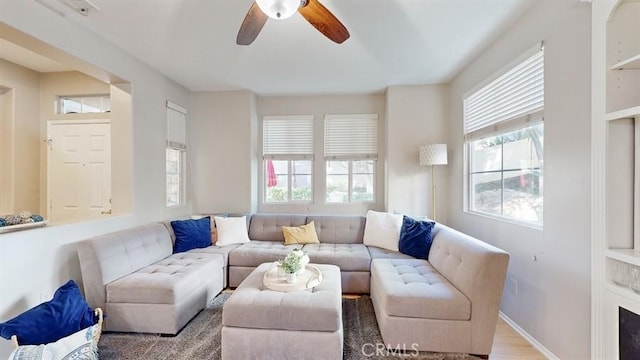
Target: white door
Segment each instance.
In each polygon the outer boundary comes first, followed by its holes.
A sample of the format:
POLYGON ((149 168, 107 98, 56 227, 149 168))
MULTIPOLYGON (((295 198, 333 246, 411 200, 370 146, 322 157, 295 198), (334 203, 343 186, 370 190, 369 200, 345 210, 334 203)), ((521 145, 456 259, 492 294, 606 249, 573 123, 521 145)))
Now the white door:
POLYGON ((49 219, 53 222, 65 222, 100 218, 111 214, 111 174, 110 123, 73 123, 67 122, 59 123, 51 122, 49 128, 49 172, 48 177, 49 219))

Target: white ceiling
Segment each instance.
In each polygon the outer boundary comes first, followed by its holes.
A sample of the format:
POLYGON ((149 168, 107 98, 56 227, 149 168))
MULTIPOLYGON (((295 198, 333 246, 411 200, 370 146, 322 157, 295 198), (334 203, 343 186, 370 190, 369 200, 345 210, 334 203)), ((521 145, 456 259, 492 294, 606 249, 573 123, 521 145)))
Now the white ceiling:
POLYGON ((438 83, 447 82, 537 0, 320 0, 350 30, 351 38, 339 45, 327 39, 298 14, 287 20, 269 20, 253 44, 246 46, 235 45, 236 34, 253 0, 91 0, 101 9, 82 16, 74 13, 66 15, 69 19, 95 32, 191 90, 202 91, 249 89, 260 95, 360 93, 378 92, 391 85, 438 83))

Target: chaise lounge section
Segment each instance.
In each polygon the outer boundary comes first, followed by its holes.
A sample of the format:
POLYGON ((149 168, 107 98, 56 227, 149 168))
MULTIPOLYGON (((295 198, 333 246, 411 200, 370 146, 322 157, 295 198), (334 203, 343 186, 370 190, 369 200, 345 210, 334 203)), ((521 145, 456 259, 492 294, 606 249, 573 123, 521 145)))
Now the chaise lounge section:
POLYGON ((92 238, 79 243, 77 249, 79 257, 86 299, 91 306, 103 308, 105 313, 104 329, 110 331, 175 334, 223 289, 223 272, 224 260, 222 255, 218 254, 190 251, 172 254, 173 246, 169 230, 161 223, 153 223, 92 238))

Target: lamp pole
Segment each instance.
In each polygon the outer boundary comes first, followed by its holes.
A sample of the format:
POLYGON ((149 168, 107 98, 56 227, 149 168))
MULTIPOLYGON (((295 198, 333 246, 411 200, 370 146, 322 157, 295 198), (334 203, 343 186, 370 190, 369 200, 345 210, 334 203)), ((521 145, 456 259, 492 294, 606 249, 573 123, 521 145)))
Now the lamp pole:
POLYGON ((424 145, 419 148, 419 159, 420 165, 427 166, 431 166, 432 188, 432 215, 434 222, 436 219, 436 192, 435 169, 436 165, 447 165, 447 144, 432 144, 430 145, 424 145))
POLYGON ((432 164, 432 208, 433 220, 436 221, 436 189, 435 176, 435 172, 436 166, 432 164))

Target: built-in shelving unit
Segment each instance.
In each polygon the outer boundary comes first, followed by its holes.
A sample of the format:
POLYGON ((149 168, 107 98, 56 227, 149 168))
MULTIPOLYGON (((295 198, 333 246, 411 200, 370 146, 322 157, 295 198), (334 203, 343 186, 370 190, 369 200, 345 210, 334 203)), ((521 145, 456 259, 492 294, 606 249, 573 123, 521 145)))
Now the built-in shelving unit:
POLYGON ((620 355, 619 328, 619 308, 623 308, 640 315, 640 292, 640 288, 638 275, 640 271, 640 24, 640 0, 592 0, 592 7, 592 207, 592 358, 618 359, 620 355))

